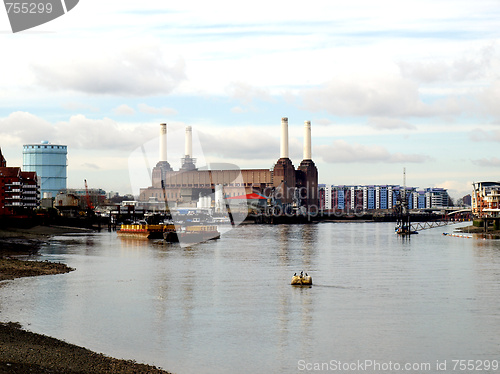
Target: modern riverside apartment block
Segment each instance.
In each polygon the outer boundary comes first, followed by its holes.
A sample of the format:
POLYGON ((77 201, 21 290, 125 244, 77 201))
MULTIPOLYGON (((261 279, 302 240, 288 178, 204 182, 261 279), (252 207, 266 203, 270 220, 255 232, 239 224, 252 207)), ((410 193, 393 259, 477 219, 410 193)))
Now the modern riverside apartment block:
POLYGON ((383 210, 392 209, 402 192, 406 191, 407 198, 410 209, 429 209, 446 207, 451 204, 447 190, 442 188, 426 188, 418 191, 416 187, 405 187, 397 185, 333 185, 319 184, 319 208, 325 210, 350 211, 360 211, 383 210))
POLYGON ((472 213, 479 218, 500 217, 500 182, 477 182, 473 183, 472 206, 472 213))

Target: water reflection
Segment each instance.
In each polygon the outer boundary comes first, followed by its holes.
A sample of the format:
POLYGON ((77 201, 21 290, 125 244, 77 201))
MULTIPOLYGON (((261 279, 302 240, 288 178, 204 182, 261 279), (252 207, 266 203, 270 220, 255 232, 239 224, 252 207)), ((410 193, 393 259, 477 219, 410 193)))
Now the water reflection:
POLYGON ((500 316, 500 241, 450 238, 431 230, 422 233, 407 241, 400 241, 394 233, 392 224, 327 223, 314 225, 253 225, 230 230, 220 240, 187 247, 159 242, 119 239, 112 233, 56 238, 43 248, 42 258, 64 262, 78 270, 66 275, 25 279, 1 285, 1 319, 18 321, 32 329, 111 355, 145 361, 179 373, 211 373, 296 372, 298 359, 316 362, 372 359, 413 362, 452 359, 458 357, 493 358, 500 346, 496 330, 500 316), (292 273, 305 270, 313 276, 314 286, 308 288, 290 286, 292 273))

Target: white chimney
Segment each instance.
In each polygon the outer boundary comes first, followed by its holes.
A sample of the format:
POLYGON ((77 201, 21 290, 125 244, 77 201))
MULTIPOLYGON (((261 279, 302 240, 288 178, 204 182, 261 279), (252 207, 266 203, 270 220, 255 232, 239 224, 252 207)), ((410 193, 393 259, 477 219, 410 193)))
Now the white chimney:
POLYGON ((192 158, 192 128, 191 126, 187 126, 186 128, 185 143, 185 157, 188 158, 192 158))
POLYGON ((281 120, 281 141, 280 154, 280 158, 289 158, 288 149, 288 118, 284 116, 281 120))
POLYGON ((310 160, 312 159, 311 154, 311 122, 309 121, 305 121, 304 124, 304 140, 303 159, 306 160, 310 160))
POLYGON ((160 144, 159 157, 159 161, 167 161, 167 127, 165 123, 161 124, 160 125, 160 144))

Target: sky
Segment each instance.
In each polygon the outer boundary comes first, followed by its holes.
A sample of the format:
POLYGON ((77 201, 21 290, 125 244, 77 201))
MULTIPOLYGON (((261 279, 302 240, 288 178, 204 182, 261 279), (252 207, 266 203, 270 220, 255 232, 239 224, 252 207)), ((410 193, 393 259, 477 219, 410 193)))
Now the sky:
MULTIPOLYGON (((312 157, 319 169, 319 183, 338 185, 403 184, 404 168, 408 187, 444 187, 455 200, 471 192, 472 181, 500 181, 500 4, 498 0, 341 1, 315 0, 308 2, 260 1, 181 1, 82 0, 66 15, 29 30, 12 34, 6 11, 0 10, 0 147, 10 166, 22 166, 22 145, 44 141, 68 146, 68 188, 83 188, 85 178, 91 188, 138 194, 137 184, 129 170, 130 158, 146 145, 156 144, 160 123, 168 123, 168 149, 175 149, 183 141, 181 135, 186 125, 192 126, 204 154, 193 154, 204 163, 230 162, 241 168, 271 168, 279 157, 281 117, 289 118, 290 157, 296 168, 302 159, 303 121, 310 120, 312 127, 312 157)), ((171 165, 177 170, 181 156, 167 151, 171 165)))

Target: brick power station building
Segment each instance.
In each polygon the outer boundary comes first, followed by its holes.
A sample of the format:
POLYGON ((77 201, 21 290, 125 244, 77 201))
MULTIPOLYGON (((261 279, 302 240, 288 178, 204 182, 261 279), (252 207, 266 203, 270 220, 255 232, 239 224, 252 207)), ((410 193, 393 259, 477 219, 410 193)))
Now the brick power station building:
POLYGON ((299 206, 318 207, 318 171, 311 157, 311 123, 307 120, 304 125, 304 136, 303 159, 296 169, 289 157, 288 148, 288 118, 281 118, 281 134, 280 157, 272 169, 213 170, 197 170, 192 153, 192 130, 190 126, 186 127, 185 155, 182 159, 180 170, 174 171, 167 160, 166 144, 167 130, 166 124, 160 124, 160 159, 152 171, 152 186, 140 190, 139 201, 147 201, 151 199, 166 200, 176 202, 180 204, 194 202, 201 197, 212 195, 218 186, 223 189, 223 194, 225 198, 243 197, 248 194, 258 193, 266 197, 272 197, 284 206, 291 206, 294 202, 299 206))

